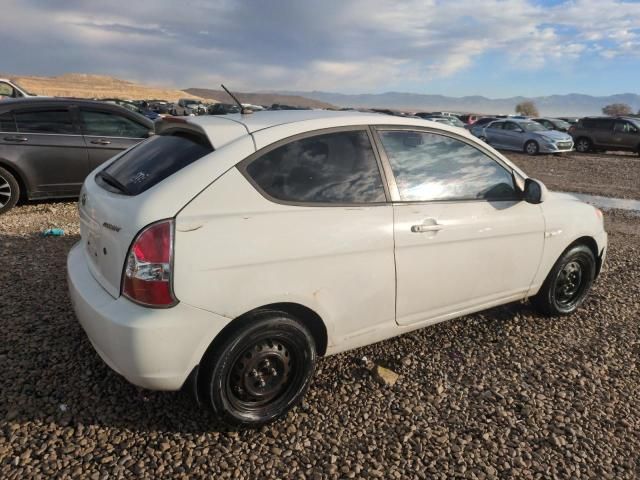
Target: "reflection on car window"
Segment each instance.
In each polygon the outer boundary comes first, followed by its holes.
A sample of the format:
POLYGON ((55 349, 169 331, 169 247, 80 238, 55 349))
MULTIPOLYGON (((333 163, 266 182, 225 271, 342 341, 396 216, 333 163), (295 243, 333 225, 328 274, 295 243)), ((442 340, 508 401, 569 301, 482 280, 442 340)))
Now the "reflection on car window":
POLYGON ((504 125, 504 122, 492 122, 494 123, 490 123, 487 128, 494 129, 502 129, 504 125))
POLYGON ((349 131, 314 136, 291 142, 272 150, 250 163, 246 169, 250 177, 270 196, 283 201, 327 203, 368 203, 385 202, 385 197, 380 172, 367 133, 363 131, 349 131))
POLYGON ((547 130, 546 129, 546 128, 540 124, 536 122, 521 122, 519 125, 521 128, 528 132, 543 131, 547 130))
POLYGON ((491 200, 504 200, 516 198, 516 194, 510 173, 495 161, 474 147, 456 139, 441 135, 422 132, 396 131, 384 131, 380 133, 383 145, 395 176, 401 199, 405 201, 460 200, 486 199, 491 200))
POLYGON ((19 112, 15 112, 15 118, 19 132, 24 133, 38 133, 61 134, 76 134, 75 128, 69 111, 65 109, 57 110, 34 110, 19 112))
POLYGON ((113 137, 144 138, 148 136, 149 129, 146 127, 133 121, 126 117, 108 112, 81 110, 83 134, 87 135, 113 137))

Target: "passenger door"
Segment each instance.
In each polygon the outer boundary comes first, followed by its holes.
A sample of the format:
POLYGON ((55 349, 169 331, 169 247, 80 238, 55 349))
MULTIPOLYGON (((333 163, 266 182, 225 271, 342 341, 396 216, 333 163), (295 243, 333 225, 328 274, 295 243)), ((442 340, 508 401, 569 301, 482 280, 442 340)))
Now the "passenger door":
POLYGON ((521 151, 524 147, 524 131, 516 122, 506 121, 503 128, 504 143, 504 147, 508 149, 516 150, 521 151))
POLYGON ((593 121, 594 127, 593 134, 593 138, 594 144, 600 146, 609 147, 609 148, 618 146, 614 139, 614 134, 613 129, 614 123, 613 119, 599 118, 594 120, 593 121))
POLYGON ((17 128, 15 133, 1 135, 0 140, 7 149, 10 144, 12 157, 25 174, 30 185, 30 198, 53 196, 72 196, 78 194, 88 169, 87 150, 77 125, 73 122, 72 113, 67 106, 53 106, 17 110, 13 112, 17 128))
POLYGON ((504 122, 497 121, 489 124, 484 130, 487 139, 487 143, 497 148, 502 148, 504 145, 503 130, 504 122))
POLYGON ((540 206, 524 202, 515 187, 510 171, 489 153, 459 138, 426 131, 392 130, 378 130, 387 177, 392 179, 390 193, 394 201, 394 233, 397 282, 396 317, 398 325, 432 322, 524 297, 529 289, 540 262, 544 239, 544 221, 540 206))
POLYGON ((639 129, 629 121, 623 120, 616 120, 614 124, 613 143, 620 148, 624 150, 632 150, 636 151, 640 145, 640 136, 639 129))
POLYGON ((150 128, 122 114, 110 110, 95 108, 80 107, 79 112, 80 122, 89 154, 90 172, 94 169, 118 153, 138 143, 149 136, 150 128))

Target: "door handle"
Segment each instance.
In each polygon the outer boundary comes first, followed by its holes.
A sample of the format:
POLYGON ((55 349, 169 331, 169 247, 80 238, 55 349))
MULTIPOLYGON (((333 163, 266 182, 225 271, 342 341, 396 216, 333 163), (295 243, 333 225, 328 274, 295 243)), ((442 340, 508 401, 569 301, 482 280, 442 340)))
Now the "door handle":
POLYGON ((436 232, 442 230, 444 226, 437 224, 430 225, 426 225, 422 224, 424 225, 413 225, 411 228, 411 232, 416 233, 432 232, 436 232))
POLYGON ((8 137, 4 137, 5 142, 6 141, 13 142, 27 142, 28 140, 28 138, 24 136, 6 136, 8 137))
POLYGON ((93 140, 89 143, 95 144, 102 145, 107 145, 111 144, 111 141, 104 139, 95 139, 97 140, 93 140))

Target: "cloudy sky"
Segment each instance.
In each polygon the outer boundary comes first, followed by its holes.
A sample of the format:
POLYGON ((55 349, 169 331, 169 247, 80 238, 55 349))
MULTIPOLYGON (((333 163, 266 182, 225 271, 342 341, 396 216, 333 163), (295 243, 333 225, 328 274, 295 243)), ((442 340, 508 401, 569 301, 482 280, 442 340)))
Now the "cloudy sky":
POLYGON ((599 95, 637 91, 640 78, 640 2, 613 0, 318 0, 179 0, 2 0, 0 11, 0 73, 50 75, 72 72, 104 74, 154 84, 181 87, 217 87, 222 80, 236 90, 319 90, 347 93, 377 93, 387 91, 403 91, 461 96, 478 94, 494 97, 578 92, 599 95))

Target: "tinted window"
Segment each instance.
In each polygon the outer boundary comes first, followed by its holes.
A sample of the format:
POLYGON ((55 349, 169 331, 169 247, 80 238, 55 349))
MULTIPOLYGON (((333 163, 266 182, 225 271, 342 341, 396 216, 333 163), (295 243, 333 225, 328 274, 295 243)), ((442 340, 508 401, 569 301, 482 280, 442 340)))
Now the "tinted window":
POLYGON ((513 131, 517 131, 521 130, 521 127, 516 124, 517 123, 511 122, 505 122, 504 125, 504 130, 513 131))
POLYGON ((458 200, 488 199, 495 200, 516 198, 516 194, 511 174, 494 160, 474 147, 456 139, 431 133, 400 131, 388 131, 380 133, 385 150, 395 176, 401 199, 405 201, 458 200))
POLYGON ((97 111, 81 110, 81 116, 84 135, 112 137, 144 138, 148 136, 149 128, 146 127, 128 118, 114 113, 97 111))
POLYGON ((504 122, 493 122, 488 125, 487 128, 492 129, 502 129, 504 125, 504 122))
POLYGON ((614 125, 614 131, 618 133, 636 133, 639 131, 638 130, 634 125, 629 122, 625 121, 616 121, 614 125))
POLYGON ((171 136, 157 135, 139 144, 112 163, 104 171, 106 175, 98 175, 97 179, 104 188, 130 195, 136 195, 145 191, 181 169, 213 151, 212 147, 204 138, 186 133, 171 136), (118 184, 125 189, 119 188, 118 184))
POLYGON ((613 121, 609 119, 583 119, 582 121, 584 128, 603 130, 610 130, 612 126, 613 121))
POLYGON ((246 168, 248 174, 265 193, 279 200, 296 202, 339 203, 361 203, 384 202, 385 197, 379 170, 367 133, 363 131, 349 131, 320 135, 297 140, 276 148, 250 163, 246 168))
POLYGON ((5 132, 16 132, 16 128, 15 123, 12 112, 8 112, 6 113, 0 114, 0 131, 5 132))
POLYGON ((72 120, 70 112, 65 109, 50 109, 46 110, 34 110, 19 112, 15 112, 15 118, 19 132, 28 133, 70 134, 76 133, 72 120))

